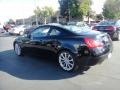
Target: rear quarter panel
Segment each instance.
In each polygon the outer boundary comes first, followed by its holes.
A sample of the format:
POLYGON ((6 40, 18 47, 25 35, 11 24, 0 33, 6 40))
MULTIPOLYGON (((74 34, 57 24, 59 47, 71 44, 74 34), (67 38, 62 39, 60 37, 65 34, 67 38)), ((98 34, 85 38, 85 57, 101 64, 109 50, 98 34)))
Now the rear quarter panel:
POLYGON ((81 45, 85 45, 84 42, 83 38, 81 37, 82 38, 78 37, 80 38, 76 37, 78 38, 74 37, 68 37, 66 38, 61 38, 60 43, 61 41, 61 48, 60 46, 59 50, 63 50, 66 49, 71 51, 72 53, 77 54, 78 52, 78 50, 81 45))

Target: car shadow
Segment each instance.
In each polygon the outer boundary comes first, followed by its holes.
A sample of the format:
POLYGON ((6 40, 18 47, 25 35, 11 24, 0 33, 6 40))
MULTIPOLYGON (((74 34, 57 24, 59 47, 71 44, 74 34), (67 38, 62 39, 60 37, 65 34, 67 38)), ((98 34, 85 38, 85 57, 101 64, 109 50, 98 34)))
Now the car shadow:
POLYGON ((69 73, 62 70, 58 65, 57 60, 54 56, 53 54, 53 56, 49 54, 50 55, 42 54, 39 55, 39 53, 35 54, 36 53, 32 54, 28 54, 22 57, 17 56, 14 52, 13 50, 9 50, 1 52, 0 53, 0 71, 6 72, 7 73, 18 78, 24 79, 27 80, 56 80, 70 78, 75 76, 85 74, 80 71, 82 70, 75 72, 73 72, 69 73))

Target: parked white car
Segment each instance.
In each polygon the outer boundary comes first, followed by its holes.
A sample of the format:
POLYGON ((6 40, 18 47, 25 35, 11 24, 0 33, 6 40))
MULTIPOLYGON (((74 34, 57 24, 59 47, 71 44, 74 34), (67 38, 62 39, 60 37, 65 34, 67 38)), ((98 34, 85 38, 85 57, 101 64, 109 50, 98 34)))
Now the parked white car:
POLYGON ((20 25, 18 26, 17 26, 9 30, 9 33, 12 34, 23 35, 26 29, 30 27, 30 25, 20 25))
POLYGON ((6 31, 2 28, 0 28, 0 33, 4 33, 6 31))

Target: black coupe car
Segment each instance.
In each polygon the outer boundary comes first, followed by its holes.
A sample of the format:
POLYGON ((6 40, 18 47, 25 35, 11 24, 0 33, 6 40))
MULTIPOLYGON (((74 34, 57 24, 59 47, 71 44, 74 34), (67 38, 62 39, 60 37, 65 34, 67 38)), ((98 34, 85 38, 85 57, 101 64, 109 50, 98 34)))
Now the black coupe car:
POLYGON ((97 24, 93 29, 103 32, 104 32, 108 33, 111 37, 111 39, 116 40, 118 40, 119 42, 120 38, 120 20, 104 20, 106 21, 102 21, 97 24))
POLYGON ((32 52, 33 48, 35 50, 44 50, 48 52, 49 51, 56 54, 55 55, 59 58, 58 59, 59 64, 63 70, 68 71, 72 71, 76 70, 82 66, 92 66, 97 64, 100 63, 106 59, 106 58, 111 57, 112 47, 112 43, 111 39, 108 34, 97 31, 95 31, 87 29, 84 30, 79 27, 75 26, 70 26, 52 25, 44 25, 37 28, 30 33, 26 35, 21 36, 15 39, 14 44, 14 49, 16 54, 20 56, 24 55, 27 50, 29 50, 32 52))

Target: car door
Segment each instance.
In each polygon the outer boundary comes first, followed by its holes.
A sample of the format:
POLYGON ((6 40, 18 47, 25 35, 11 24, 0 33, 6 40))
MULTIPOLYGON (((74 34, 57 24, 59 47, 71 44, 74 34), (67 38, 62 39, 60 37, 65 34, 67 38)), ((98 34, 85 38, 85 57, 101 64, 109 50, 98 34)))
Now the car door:
POLYGON ((49 33, 47 38, 45 38, 44 42, 46 46, 45 48, 48 50, 56 53, 59 48, 61 44, 61 35, 63 35, 62 29, 61 31, 60 28, 52 26, 49 33))
POLYGON ((46 46, 44 42, 46 42, 43 40, 47 39, 49 31, 50 31, 50 26, 43 26, 38 28, 30 34, 30 40, 28 44, 30 44, 28 46, 32 47, 30 48, 39 49, 45 49, 46 46))

